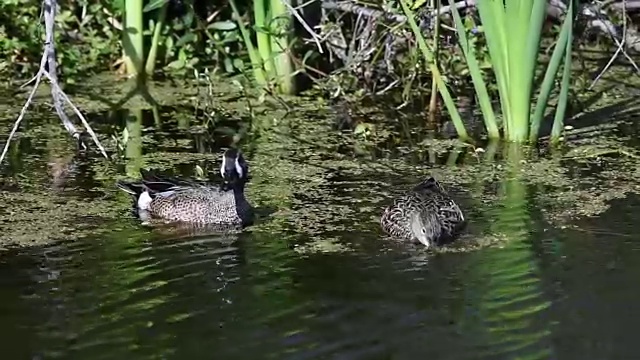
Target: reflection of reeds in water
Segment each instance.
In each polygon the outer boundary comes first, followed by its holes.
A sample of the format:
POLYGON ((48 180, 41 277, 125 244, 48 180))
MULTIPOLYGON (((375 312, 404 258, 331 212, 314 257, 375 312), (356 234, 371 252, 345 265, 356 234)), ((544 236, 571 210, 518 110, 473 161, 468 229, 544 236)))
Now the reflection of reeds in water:
POLYGON ((474 328, 475 342, 479 347, 488 349, 483 353, 488 359, 507 355, 511 357, 526 354, 528 358, 537 358, 548 359, 553 353, 549 337, 551 324, 542 316, 551 303, 545 297, 529 241, 533 226, 528 210, 526 185, 518 177, 517 159, 509 159, 515 160, 511 178, 502 181, 502 201, 492 210, 490 217, 496 220, 491 227, 492 232, 503 234, 508 237, 503 249, 490 249, 474 254, 470 269, 472 278, 466 291, 475 316, 465 321, 465 327, 474 328))
POLYGON ((142 118, 143 114, 142 109, 138 109, 127 112, 126 121, 126 130, 127 138, 125 142, 126 172, 129 177, 138 176, 142 162, 142 118))

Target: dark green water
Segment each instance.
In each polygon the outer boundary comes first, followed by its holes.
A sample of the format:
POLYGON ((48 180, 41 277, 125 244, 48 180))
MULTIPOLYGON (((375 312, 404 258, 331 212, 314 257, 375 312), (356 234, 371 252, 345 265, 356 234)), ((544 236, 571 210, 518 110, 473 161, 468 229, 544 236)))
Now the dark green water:
MULTIPOLYGON (((0 343, 7 359, 516 359, 617 359, 638 358, 635 328, 639 317, 640 244, 636 236, 640 215, 640 198, 633 196, 613 201, 611 208, 597 217, 579 221, 579 229, 555 229, 541 216, 532 187, 507 184, 504 205, 496 208, 489 201, 464 203, 472 222, 470 233, 497 227, 509 237, 503 245, 474 251, 430 254, 383 240, 375 220, 390 184, 407 184, 420 179, 414 174, 401 174, 384 181, 369 174, 357 176, 339 169, 323 170, 323 182, 311 191, 300 191, 309 180, 298 175, 268 176, 258 169, 272 165, 267 159, 296 162, 313 157, 302 146, 281 153, 258 146, 247 154, 255 175, 252 186, 262 189, 292 188, 282 202, 270 205, 292 210, 277 217, 264 216, 263 223, 238 235, 177 237, 140 226, 122 203, 115 201, 115 191, 96 179, 97 159, 82 161, 68 175, 64 196, 85 200, 88 207, 97 199, 118 208, 116 217, 69 217, 97 233, 33 248, 8 250, 0 255, 0 343), (295 246, 323 238, 334 239, 352 251, 302 254, 295 246)), ((9 175, 24 174, 43 167, 44 150, 35 140, 21 145, 24 161, 13 160, 9 175)), ((145 153, 158 150, 179 153, 186 149, 153 145, 145 147, 145 153)), ((276 194, 255 191, 258 205, 266 205, 276 194)), ((177 164, 170 169, 180 173, 185 165, 177 164)), ((214 144, 207 151, 218 152, 214 144)))

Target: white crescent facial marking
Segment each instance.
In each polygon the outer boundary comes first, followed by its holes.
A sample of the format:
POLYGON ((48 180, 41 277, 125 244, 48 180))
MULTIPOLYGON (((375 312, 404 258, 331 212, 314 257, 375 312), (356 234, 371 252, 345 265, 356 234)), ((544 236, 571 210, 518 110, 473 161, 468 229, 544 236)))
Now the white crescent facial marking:
POLYGON ((239 178, 243 178, 243 171, 242 167, 239 162, 239 157, 236 157, 235 162, 235 167, 238 174, 239 178))
POLYGON ((220 172, 222 177, 224 177, 225 173, 226 163, 226 156, 223 156, 222 160, 222 164, 220 168, 220 172))

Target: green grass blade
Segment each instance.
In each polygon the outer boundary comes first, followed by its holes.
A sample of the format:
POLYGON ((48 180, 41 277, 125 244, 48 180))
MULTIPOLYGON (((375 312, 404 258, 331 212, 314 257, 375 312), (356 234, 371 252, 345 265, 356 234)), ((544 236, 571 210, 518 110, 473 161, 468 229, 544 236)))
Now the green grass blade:
POLYGON ((400 0, 400 4, 417 41, 419 48, 429 65, 432 75, 435 79, 439 90, 451 119, 459 137, 463 140, 468 140, 469 138, 463 123, 459 112, 442 78, 438 68, 435 65, 433 55, 428 47, 424 38, 414 18, 414 14, 404 0, 400 0))
MULTIPOLYGON (((533 7, 531 9, 531 20, 529 25, 527 42, 527 52, 524 57, 525 67, 531 75, 532 80, 530 84, 532 87, 536 67, 538 63, 538 58, 540 50, 540 41, 542 33, 542 29, 546 15, 547 1, 538 1, 533 3, 533 7)), ((531 87, 527 90, 531 96, 533 88, 531 87)))
POLYGON ((572 34, 575 4, 573 0, 570 1, 570 2, 565 21, 569 23, 568 27, 569 31, 568 38, 566 42, 565 57, 563 75, 561 84, 561 88, 559 96, 550 139, 553 144, 558 141, 561 135, 564 125, 564 120, 568 99, 571 71, 572 46, 573 34, 572 34))
POLYGON ((483 115, 486 129, 490 138, 498 139, 500 135, 495 116, 485 82, 484 82, 474 50, 469 44, 465 28, 460 16, 459 12, 454 5, 452 11, 461 47, 463 50, 473 83, 483 115))
POLYGON ((541 1, 537 0, 533 4, 527 42, 529 45, 527 49, 528 51, 524 58, 525 62, 527 62, 526 68, 535 69, 538 57, 540 45, 540 40, 542 33, 542 28, 546 17, 547 1, 541 1))
POLYGON ((565 54, 565 58, 563 74, 560 93, 558 98, 556 110, 550 139, 553 144, 558 141, 561 135, 564 125, 564 118, 567 105, 571 71, 571 48, 570 43, 567 43, 565 54))
POLYGON ((539 128, 545 112, 550 94, 554 87, 556 75, 562 60, 562 57, 566 49, 572 27, 572 21, 568 16, 564 21, 556 44, 548 65, 546 71, 543 81, 540 87, 540 91, 537 100, 534 113, 531 119, 529 139, 530 142, 535 142, 539 134, 539 128))
POLYGON ((506 118, 509 125, 509 129, 508 140, 520 142, 528 140, 531 97, 531 85, 533 77, 532 70, 525 67, 527 62, 523 57, 527 52, 528 45, 525 40, 528 38, 531 8, 524 10, 524 4, 520 1, 507 1, 507 11, 506 11, 508 35, 507 39, 509 88, 508 92, 510 99, 510 112, 506 118), (517 3, 517 5, 508 5, 517 3))
POLYGON ((256 34, 257 48, 259 54, 267 76, 271 79, 275 78, 274 63, 273 63, 271 43, 271 37, 268 30, 269 26, 269 20, 267 14, 267 4, 265 4, 265 0, 253 0, 254 26, 256 34))
POLYGON ((146 61, 145 70, 146 74, 151 76, 155 70, 155 65, 158 52, 158 49, 160 45, 160 38, 165 24, 166 16, 167 11, 169 3, 167 0, 162 6, 159 11, 154 27, 151 43, 150 49, 146 61))
POLYGON ((497 1, 493 0, 485 0, 477 3, 477 5, 491 60, 492 66, 496 80, 500 99, 500 103, 503 119, 503 128, 504 136, 508 136, 509 132, 509 126, 510 103, 508 89, 509 76, 508 75, 508 63, 506 60, 508 55, 505 34, 503 30, 505 20, 504 7, 501 0, 497 1))
POLYGON ((270 7, 273 20, 269 27, 272 31, 271 40, 271 50, 274 56, 273 60, 275 72, 277 79, 278 88, 281 93, 293 95, 296 91, 295 86, 295 79, 294 77, 295 69, 290 56, 291 44, 289 37, 292 31, 293 19, 287 8, 282 2, 291 0, 270 0, 270 7))
POLYGON ((240 14, 234 0, 229 0, 232 10, 234 19, 238 25, 240 31, 247 49, 250 60, 251 61, 255 80, 259 85, 263 86, 267 84, 266 75, 263 69, 262 62, 260 56, 257 52, 252 42, 249 32, 246 27, 245 27, 240 14))
POLYGON ((122 41, 124 53, 124 60, 128 75, 144 76, 144 60, 145 56, 144 49, 144 39, 143 32, 144 28, 143 19, 143 0, 126 0, 125 4, 123 36, 122 41))

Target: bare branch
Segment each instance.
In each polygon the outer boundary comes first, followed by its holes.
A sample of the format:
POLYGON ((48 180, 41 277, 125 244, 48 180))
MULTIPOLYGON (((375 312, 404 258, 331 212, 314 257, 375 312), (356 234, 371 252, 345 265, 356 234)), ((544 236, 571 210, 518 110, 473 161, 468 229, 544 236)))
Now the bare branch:
POLYGON ((105 150, 99 141, 95 133, 87 121, 78 108, 74 105, 66 94, 62 90, 49 72, 45 71, 45 74, 50 81, 52 85, 52 92, 55 91, 57 92, 59 96, 69 104, 72 109, 81 121, 89 134, 92 138, 94 142, 101 152, 104 157, 108 159, 108 157, 105 150))
POLYGON ((391 21, 401 23, 407 21, 406 16, 392 13, 359 5, 346 1, 337 2, 331 1, 322 1, 322 7, 326 9, 335 9, 356 14, 367 17, 381 18, 391 21))
POLYGON ((625 6, 626 0, 622 0, 623 20, 623 32, 622 41, 618 41, 618 39, 614 37, 614 41, 616 42, 618 46, 615 53, 609 60, 605 67, 597 76, 589 87, 589 90, 591 90, 599 80, 610 67, 618 56, 621 51, 626 58, 628 59, 633 66, 638 74, 640 70, 637 65, 634 61, 627 53, 624 49, 628 37, 627 34, 627 10, 625 6))
POLYGON ((318 50, 322 55, 323 50, 319 40, 323 39, 307 24, 307 22, 303 18, 298 12, 298 11, 291 6, 288 0, 281 0, 281 1, 292 15, 300 22, 308 33, 309 33, 316 44, 318 50))
POLYGON ((108 155, 88 123, 77 108, 72 103, 68 97, 62 90, 58 83, 57 76, 57 67, 55 55, 54 32, 54 22, 57 6, 56 0, 44 0, 43 5, 46 35, 44 47, 39 69, 36 75, 28 82, 20 87, 24 87, 35 80, 33 88, 14 125, 5 145, 0 160, 0 164, 4 160, 11 141, 21 122, 29 105, 31 104, 33 97, 39 86, 43 75, 47 77, 51 84, 51 93, 56 111, 67 131, 84 146, 80 139, 80 135, 75 126, 69 119, 64 110, 64 104, 63 100, 67 102, 78 116, 104 157, 108 159, 108 155))
MULTIPOLYGON (((326 9, 333 9, 356 14, 367 17, 382 18, 386 20, 398 23, 402 23, 406 21, 406 16, 364 6, 356 4, 348 0, 342 1, 335 1, 329 0, 322 2, 322 7, 326 9)), ((585 4, 581 6, 579 13, 590 19, 587 24, 588 29, 598 29, 601 33, 610 34, 614 37, 619 37, 615 25, 610 21, 605 19, 600 15, 601 11, 590 4, 585 4)), ((454 5, 458 10, 475 7, 477 0, 464 0, 456 2, 452 5, 443 6, 438 9, 433 11, 429 16, 433 17, 438 16, 442 16, 447 17, 454 5)), ((552 18, 556 19, 560 19, 567 13, 567 5, 561 0, 550 0, 547 7, 547 15, 552 18)), ((632 3, 634 8, 640 8, 640 0, 624 0, 628 2, 626 9, 630 9, 632 3)), ((620 9, 623 7, 622 2, 611 4, 609 6, 620 9)))
MULTIPOLYGON (((45 40, 45 49, 44 51, 47 57, 48 71, 50 75, 48 77, 52 84, 57 84, 57 67, 55 50, 54 25, 55 15, 57 12, 57 7, 56 0, 44 0, 44 7, 45 29, 46 33, 45 40)), ((58 91, 59 87, 53 86, 51 88, 51 93, 55 109, 63 124, 72 137, 73 137, 80 142, 80 135, 73 123, 68 118, 64 110, 64 103, 62 102, 58 91)), ((86 145, 82 144, 85 148, 86 148, 86 145)))
POLYGON ((32 90, 17 119, 14 124, 6 143, 0 156, 0 165, 4 159, 9 148, 10 143, 22 120, 25 114, 27 109, 32 101, 34 95, 41 81, 43 73, 44 68, 47 60, 46 53, 44 53, 41 59, 40 68, 38 72, 35 77, 31 80, 29 82, 33 81, 35 78, 35 84, 32 90))

